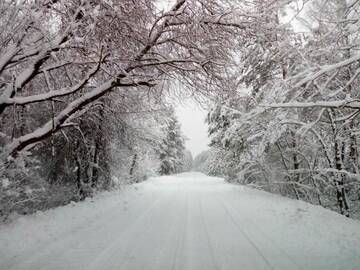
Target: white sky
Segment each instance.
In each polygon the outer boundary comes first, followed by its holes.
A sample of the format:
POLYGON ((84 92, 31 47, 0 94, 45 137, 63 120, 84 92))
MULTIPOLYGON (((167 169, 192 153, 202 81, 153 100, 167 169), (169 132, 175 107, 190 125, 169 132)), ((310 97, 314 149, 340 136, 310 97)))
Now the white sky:
POLYGON ((203 109, 198 106, 195 102, 189 99, 181 104, 177 104, 175 108, 176 114, 181 125, 182 131, 187 138, 186 143, 186 148, 192 152, 193 158, 202 151, 207 149, 210 141, 207 135, 207 125, 205 122, 207 112, 203 109))

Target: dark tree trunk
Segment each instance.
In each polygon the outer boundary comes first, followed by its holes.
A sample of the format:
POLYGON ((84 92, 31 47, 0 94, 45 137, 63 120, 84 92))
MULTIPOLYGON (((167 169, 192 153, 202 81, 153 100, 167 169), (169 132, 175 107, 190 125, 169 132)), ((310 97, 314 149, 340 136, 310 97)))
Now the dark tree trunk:
POLYGON ((80 144, 79 141, 76 141, 75 144, 73 155, 76 167, 76 184, 78 195, 80 199, 81 200, 85 199, 85 196, 83 186, 82 175, 81 170, 82 164, 81 159, 79 155, 80 147, 79 148, 80 144))
POLYGON ((344 186, 346 178, 342 171, 344 168, 343 163, 344 155, 343 150, 343 146, 339 139, 337 135, 337 131, 336 126, 334 119, 334 114, 333 110, 328 110, 329 117, 331 124, 332 129, 334 138, 334 151, 335 157, 334 159, 335 167, 339 172, 334 174, 335 180, 334 178, 334 182, 336 189, 336 195, 337 201, 339 208, 341 214, 349 217, 349 206, 347 200, 346 191, 344 186))
POLYGON ((135 166, 136 168, 137 158, 137 154, 134 154, 132 162, 129 173, 129 174, 131 178, 134 172, 135 166))
POLYGON ((93 157, 92 175, 91 183, 91 187, 94 188, 97 186, 99 174, 98 169, 98 156, 99 146, 97 142, 96 141, 95 146, 93 157))

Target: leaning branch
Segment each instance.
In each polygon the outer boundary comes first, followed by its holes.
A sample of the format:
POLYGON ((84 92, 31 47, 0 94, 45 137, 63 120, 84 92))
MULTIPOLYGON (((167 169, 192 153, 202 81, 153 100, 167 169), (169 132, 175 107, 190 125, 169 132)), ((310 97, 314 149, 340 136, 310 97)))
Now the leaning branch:
POLYGON ((17 105, 26 105, 50 100, 56 98, 67 96, 76 92, 82 89, 97 72, 99 71, 101 62, 100 60, 97 65, 91 69, 81 81, 75 85, 71 87, 68 87, 58 90, 31 96, 10 98, 3 100, 3 102, 4 106, 17 105))
POLYGON ((358 100, 340 100, 338 101, 328 101, 306 102, 293 102, 283 103, 263 104, 259 105, 260 107, 271 108, 324 108, 332 108, 334 109, 345 108, 357 110, 360 110, 360 101, 358 100))
MULTIPOLYGON (((31 145, 45 139, 55 132, 61 129, 62 126, 66 125, 66 121, 70 119, 75 113, 103 96, 114 88, 116 87, 153 86, 152 81, 137 81, 123 82, 127 79, 129 79, 129 73, 135 69, 137 65, 130 65, 126 69, 113 78, 108 80, 99 86, 68 104, 60 113, 41 127, 38 128, 29 134, 17 138, 3 148, 4 150, 1 155, 1 159, 6 159, 10 156, 16 156, 18 152, 31 145)), ((160 38, 170 18, 166 18, 149 39, 148 42, 139 52, 134 58, 134 62, 140 61, 156 44, 157 40, 160 38)), ((171 10, 171 11, 175 13, 185 4, 185 0, 178 0, 171 10)))

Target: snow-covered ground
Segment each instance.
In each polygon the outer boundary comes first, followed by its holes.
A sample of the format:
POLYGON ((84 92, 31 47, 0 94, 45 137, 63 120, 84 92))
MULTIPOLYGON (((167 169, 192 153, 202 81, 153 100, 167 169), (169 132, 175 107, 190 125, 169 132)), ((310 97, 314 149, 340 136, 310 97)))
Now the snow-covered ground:
POLYGON ((333 212, 302 202, 292 200, 252 189, 226 183, 221 179, 208 177, 198 173, 188 173, 175 176, 155 178, 144 183, 131 186, 119 192, 104 193, 91 200, 20 218, 11 224, 0 226, 0 270, 82 270, 134 269, 143 270, 200 269, 285 270, 360 269, 360 222, 345 218, 333 212))

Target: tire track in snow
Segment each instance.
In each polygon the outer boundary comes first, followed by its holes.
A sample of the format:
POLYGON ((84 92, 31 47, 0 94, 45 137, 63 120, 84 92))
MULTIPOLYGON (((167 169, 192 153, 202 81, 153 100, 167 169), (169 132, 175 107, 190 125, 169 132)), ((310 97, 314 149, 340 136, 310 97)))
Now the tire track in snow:
MULTIPOLYGON (((25 253, 21 248, 21 243, 15 244, 21 249, 18 253, 12 246, 8 253, 3 252, 6 257, 0 264, 0 269, 10 269, 5 265, 11 262, 12 270, 89 270, 87 263, 94 269, 99 270, 120 269, 124 259, 128 260, 122 270, 172 270, 198 270, 202 269, 211 270, 215 267, 211 260, 215 258, 222 270, 265 269, 288 270, 301 269, 358 269, 357 251, 359 246, 352 236, 336 229, 341 225, 356 237, 358 225, 327 212, 313 208, 314 212, 309 213, 309 218, 317 218, 319 213, 324 216, 319 220, 315 219, 313 225, 320 227, 328 222, 333 229, 322 237, 313 239, 313 234, 309 235, 306 227, 297 234, 298 226, 288 231, 287 220, 281 221, 275 216, 269 215, 264 207, 268 202, 268 197, 255 191, 240 193, 234 191, 239 188, 207 177, 202 178, 195 175, 190 179, 159 179, 155 188, 151 185, 142 190, 143 196, 137 200, 137 196, 129 198, 129 211, 122 211, 123 205, 119 204, 119 210, 109 211, 115 202, 111 199, 100 204, 107 214, 100 215, 99 207, 94 207, 95 212, 84 212, 85 216, 74 222, 66 221, 66 224, 74 224, 67 230, 62 226, 61 230, 50 230, 42 235, 47 242, 50 231, 63 242, 58 245, 52 243, 49 250, 39 249, 40 244, 33 245, 26 241, 25 253), (40 260, 30 265, 24 265, 22 253, 27 254, 30 246, 34 246, 35 254, 40 260), (292 245, 288 245, 285 238, 280 235, 283 230, 289 236, 289 240, 295 243, 300 240, 307 243, 306 248, 302 250, 292 245), (342 253, 338 241, 349 241, 349 248, 342 253), (16 267, 10 256, 18 255, 16 263, 21 265, 25 268, 16 267), (136 257, 127 258, 129 246, 133 256, 137 250, 136 257), (308 267, 296 267, 296 263, 292 258, 308 267), (261 254, 270 262, 272 269, 263 260, 261 254), (271 230, 278 225, 280 229, 273 234, 271 230), (69 236, 64 234, 65 231, 75 231, 69 236), (82 222, 85 227, 74 230, 82 222), (326 239, 334 233, 334 238, 326 239), (250 204, 258 206, 247 208, 250 204), (156 205, 156 199, 161 200, 156 205), (163 255, 156 258, 163 251, 163 255), (185 197, 188 191, 189 198, 185 197), (176 187, 176 182, 181 183, 176 187), (333 222, 332 218, 338 219, 333 222)), ((61 212, 52 219, 52 215, 47 216, 45 222, 40 218, 39 222, 42 228, 46 225, 52 226, 63 219, 61 212)), ((288 202, 279 198, 271 207, 289 207, 290 211, 295 210, 288 202)), ((83 207, 79 207, 77 213, 81 216, 83 207)), ((92 205, 87 205, 87 210, 92 209, 92 205)), ((23 232, 23 225, 18 228, 23 232)))
POLYGON ((244 238, 247 240, 256 251, 265 263, 270 270, 276 270, 272 265, 269 260, 268 260, 260 249, 255 243, 246 233, 241 227, 229 211, 229 210, 223 202, 218 199, 219 202, 222 207, 223 207, 224 211, 227 215, 231 221, 244 238))
MULTIPOLYGON (((161 256, 165 251, 166 243, 169 241, 176 230, 178 222, 182 220, 182 215, 177 214, 181 211, 181 213, 185 213, 186 204, 178 206, 179 201, 181 204, 187 201, 183 199, 184 195, 180 192, 176 192, 175 196, 179 194, 181 198, 177 200, 171 195, 171 202, 175 202, 175 207, 177 210, 177 205, 180 209, 177 211, 173 211, 174 207, 171 203, 164 203, 165 207, 164 209, 158 207, 158 212, 163 213, 171 213, 171 216, 166 216, 166 218, 162 220, 162 227, 164 224, 171 225, 171 229, 167 230, 165 234, 167 236, 161 235, 156 235, 159 236, 156 240, 157 243, 161 242, 155 249, 154 254, 156 255, 152 255, 151 250, 147 251, 145 258, 149 258, 151 256, 152 259, 158 259, 154 262, 151 262, 151 266, 146 264, 150 262, 142 262, 141 265, 137 261, 136 269, 157 269, 155 270, 164 269, 159 267, 161 256)), ((138 252, 144 244, 144 241, 140 241, 145 237, 145 242, 149 242, 146 236, 156 234, 161 227, 159 228, 157 224, 153 224, 147 227, 145 231, 141 230, 141 234, 131 246, 131 250, 127 253, 129 258, 139 256, 138 252)), ((130 263, 129 265, 129 260, 124 260, 118 265, 117 265, 116 269, 128 269, 134 266, 130 263)), ((156 220, 152 215, 151 220, 156 220)), ((169 270, 169 267, 165 268, 169 270)))
MULTIPOLYGON (((136 229, 136 225, 141 224, 141 221, 151 214, 152 211, 154 211, 156 205, 160 202, 166 198, 171 196, 174 192, 169 193, 171 194, 167 194, 161 197, 156 200, 134 221, 124 230, 118 235, 116 240, 111 244, 107 246, 104 250, 102 250, 96 259, 88 265, 87 270, 93 270, 106 269, 111 265, 112 261, 108 259, 105 263, 103 258, 107 259, 116 257, 116 253, 119 251, 115 248, 121 244, 122 239, 122 235, 123 236, 128 234, 136 229), (100 264, 103 262, 105 264, 100 264)), ((122 265, 126 263, 124 253, 122 255, 123 262, 120 264, 122 265)), ((118 269, 121 269, 121 266, 119 266, 118 269)))
MULTIPOLYGON (((62 246, 68 241, 73 241, 73 235, 81 231, 82 232, 85 230, 90 232, 97 228, 102 226, 106 222, 112 219, 112 216, 109 216, 109 214, 117 210, 119 206, 125 202, 125 198, 121 198, 120 200, 112 205, 104 211, 95 213, 95 215, 85 219, 76 224, 74 227, 67 228, 62 231, 60 235, 51 235, 48 239, 44 241, 38 246, 36 250, 27 250, 21 254, 21 258, 22 262, 21 265, 17 265, 15 260, 16 267, 10 261, 5 264, 0 266, 5 268, 9 270, 13 269, 15 270, 19 270, 22 265, 32 263, 37 260, 41 259, 44 255, 44 253, 48 253, 52 250, 62 246), (91 224, 91 226, 87 225, 91 224)), ((56 254, 58 255, 64 254, 67 250, 63 250, 64 251, 56 254)), ((135 201, 138 201, 142 198, 139 198, 135 201)), ((67 205, 63 207, 70 207, 67 205)), ((12 258, 14 259, 18 257, 18 256, 12 258)), ((29 268, 24 268, 27 270, 29 268)))
POLYGON ((200 213, 201 219, 206 236, 207 241, 209 249, 210 249, 211 257, 216 270, 219 270, 220 268, 218 262, 216 258, 214 246, 213 246, 209 232, 208 226, 206 223, 204 215, 203 206, 201 198, 199 198, 198 201, 198 205, 200 213))
MULTIPOLYGON (((260 236, 261 234, 265 240, 266 239, 269 244, 276 249, 285 257, 295 266, 295 269, 304 270, 305 270, 302 266, 297 263, 294 259, 292 259, 290 255, 280 247, 277 245, 276 245, 274 240, 270 238, 267 234, 264 233, 254 221, 249 218, 244 217, 244 215, 243 214, 242 219, 247 221, 251 226, 251 228, 256 230, 260 236)), ((231 208, 233 210, 235 209, 227 204, 227 208, 231 208)), ((221 203, 224 207, 226 204, 222 200, 221 203)), ((218 197, 217 199, 220 201, 218 197)))
POLYGON ((178 235, 177 240, 176 246, 172 259, 172 265, 171 270, 175 270, 176 268, 176 263, 179 257, 179 252, 180 246, 184 247, 185 238, 185 234, 187 226, 189 202, 189 196, 187 192, 186 197, 186 202, 184 206, 183 217, 181 220, 183 223, 182 229, 180 234, 178 235))
MULTIPOLYGON (((21 263, 16 265, 16 262, 12 265, 6 267, 7 270, 31 269, 32 265, 36 269, 46 269, 46 266, 41 267, 33 265, 38 262, 41 263, 42 259, 46 259, 48 256, 52 256, 56 252, 57 257, 60 257, 65 254, 72 251, 75 245, 81 244, 81 238, 79 242, 74 242, 74 234, 76 237, 79 233, 84 234, 88 233, 90 234, 95 231, 99 228, 105 225, 111 225, 111 221, 115 215, 108 215, 119 209, 120 204, 125 202, 122 200, 107 208, 104 212, 98 213, 90 218, 84 220, 76 225, 75 228, 70 228, 66 230, 60 235, 55 235, 50 239, 42 244, 37 250, 28 252, 24 255, 21 255, 21 263)), ((138 197, 134 202, 137 202, 143 199, 142 197, 138 197)), ((79 239, 75 239, 75 241, 79 239)))
MULTIPOLYGON (((84 228, 75 230, 76 233, 70 233, 66 235, 59 241, 53 242, 49 245, 44 247, 32 254, 32 255, 21 261, 21 264, 16 264, 11 266, 8 270, 28 270, 32 269, 40 270, 42 269, 47 270, 50 265, 42 265, 43 262, 50 257, 56 255, 57 258, 61 258, 65 254, 71 253, 76 245, 82 245, 84 238, 80 236, 89 235, 91 236, 92 232, 96 232, 96 229, 103 226, 107 227, 115 225, 112 222, 117 215, 120 215, 124 212, 120 211, 116 212, 116 214, 108 215, 114 212, 115 209, 117 209, 118 204, 113 207, 111 207, 109 211, 105 211, 106 214, 101 215, 102 218, 96 220, 95 225, 90 223, 91 225, 90 227, 88 223, 84 222, 84 228)), ((120 235, 131 229, 133 225, 141 221, 142 218, 161 200, 170 195, 166 194, 158 198, 144 210, 142 210, 142 206, 139 210, 140 214, 132 223, 126 224, 124 231, 120 235)), ((149 201, 143 197, 139 196, 135 201, 134 199, 134 205, 137 205, 138 202, 144 200, 144 202, 149 201)), ((103 254, 104 250, 98 254, 103 254)), ((57 269, 62 269, 60 265, 57 269)), ((61 235, 57 237, 61 237, 61 235)))

